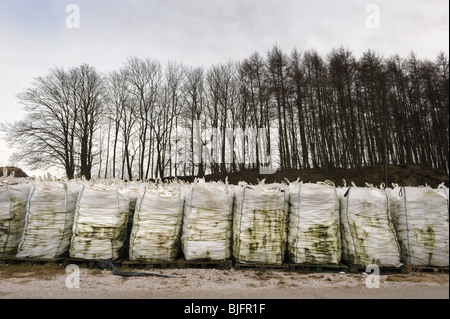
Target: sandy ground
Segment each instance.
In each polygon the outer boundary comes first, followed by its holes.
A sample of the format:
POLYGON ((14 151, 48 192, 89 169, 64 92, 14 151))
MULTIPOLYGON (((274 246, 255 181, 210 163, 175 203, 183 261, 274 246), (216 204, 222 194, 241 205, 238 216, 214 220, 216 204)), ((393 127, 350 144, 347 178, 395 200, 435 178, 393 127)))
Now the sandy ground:
POLYGON ((110 270, 97 270, 78 268, 79 273, 74 272, 42 278, 37 278, 26 273, 19 273, 12 277, 0 277, 0 299, 114 299, 280 299, 334 299, 362 299, 371 298, 387 299, 407 298, 422 299, 429 298, 438 299, 449 299, 449 274, 437 273, 421 273, 380 275, 379 288, 367 288, 366 283, 367 274, 322 273, 304 274, 293 272, 276 271, 201 269, 156 269, 135 271, 168 275, 176 278, 146 277, 121 277, 112 274, 110 270), (79 277, 79 288, 75 279, 79 277))

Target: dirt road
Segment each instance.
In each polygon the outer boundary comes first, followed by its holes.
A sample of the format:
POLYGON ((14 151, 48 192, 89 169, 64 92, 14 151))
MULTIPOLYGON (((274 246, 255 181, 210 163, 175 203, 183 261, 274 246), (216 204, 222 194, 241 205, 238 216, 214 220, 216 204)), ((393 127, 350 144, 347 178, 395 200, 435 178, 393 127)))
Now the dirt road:
POLYGON ((170 269, 136 270, 142 272, 149 272, 171 276, 174 278, 148 277, 122 277, 113 275, 109 270, 97 270, 78 268, 64 274, 44 275, 34 272, 14 272, 7 275, 0 269, 0 299, 21 299, 25 298, 40 299, 137 299, 141 298, 150 299, 304 299, 374 299, 412 298, 417 299, 434 298, 449 298, 449 274, 435 273, 392 274, 379 276, 379 288, 368 288, 366 282, 373 286, 376 282, 372 280, 368 281, 366 274, 323 273, 311 274, 304 274, 293 272, 245 270, 193 269, 170 269))

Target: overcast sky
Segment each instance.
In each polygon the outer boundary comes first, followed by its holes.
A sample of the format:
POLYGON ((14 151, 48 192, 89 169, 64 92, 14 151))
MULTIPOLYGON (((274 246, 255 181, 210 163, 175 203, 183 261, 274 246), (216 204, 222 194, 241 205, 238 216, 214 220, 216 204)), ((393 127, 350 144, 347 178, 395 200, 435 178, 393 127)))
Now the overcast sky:
MULTIPOLYGON (((30 86, 34 77, 47 74, 49 69, 55 67, 69 67, 87 63, 104 72, 119 68, 129 56, 148 57, 164 62, 174 60, 196 66, 241 60, 256 51, 263 55, 276 44, 287 53, 296 47, 299 51, 314 49, 324 56, 334 48, 342 45, 351 50, 357 57, 370 48, 385 56, 397 54, 405 58, 412 50, 421 58, 433 59, 443 50, 448 56, 449 40, 449 0, 393 0, 389 1, 363 0, 319 0, 315 1, 285 0, 50 0, 0 0, 0 121, 16 121, 23 118, 25 112, 15 96, 30 86), (79 10, 79 28, 68 28, 76 26, 75 11, 66 9, 69 4, 75 4, 79 10)), ((10 149, 0 140, 0 166, 9 164, 10 149)), ((25 170, 28 174, 39 173, 25 170)))

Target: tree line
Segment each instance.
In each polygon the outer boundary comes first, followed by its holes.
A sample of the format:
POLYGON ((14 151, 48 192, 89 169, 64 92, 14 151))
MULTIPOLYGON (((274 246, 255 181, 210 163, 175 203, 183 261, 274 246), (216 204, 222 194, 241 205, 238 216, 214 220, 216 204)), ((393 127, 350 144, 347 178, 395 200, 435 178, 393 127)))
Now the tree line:
POLYGON ((360 168, 366 165, 389 164, 417 164, 449 172, 448 114, 449 106, 449 64, 447 55, 441 53, 433 60, 419 58, 412 52, 406 59, 396 55, 386 58, 369 49, 358 58, 350 51, 342 47, 333 49, 324 57, 314 50, 284 52, 275 45, 264 55, 256 52, 242 61, 214 64, 207 68, 188 66, 178 62, 163 63, 155 59, 131 57, 119 69, 103 74, 87 64, 67 69, 56 68, 35 80, 18 98, 25 105, 26 117, 15 123, 2 123, 1 129, 7 142, 17 150, 11 159, 33 169, 55 167, 62 168, 69 179, 79 176, 143 180, 179 176, 201 176, 211 173, 223 174, 267 167, 282 170, 309 168, 322 168, 329 172, 335 168, 360 168))

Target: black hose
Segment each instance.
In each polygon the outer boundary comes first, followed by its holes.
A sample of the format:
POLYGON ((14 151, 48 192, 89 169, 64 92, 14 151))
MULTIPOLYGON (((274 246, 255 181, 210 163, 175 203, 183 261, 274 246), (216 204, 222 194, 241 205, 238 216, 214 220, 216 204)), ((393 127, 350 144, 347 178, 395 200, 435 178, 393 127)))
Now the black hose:
POLYGON ((140 277, 151 276, 169 278, 177 278, 175 277, 166 275, 151 273, 135 272, 131 271, 125 272, 119 271, 112 261, 111 259, 106 259, 104 260, 100 260, 98 263, 96 268, 99 268, 103 270, 106 269, 110 268, 111 269, 113 274, 116 275, 125 277, 129 277, 142 276, 140 277))

